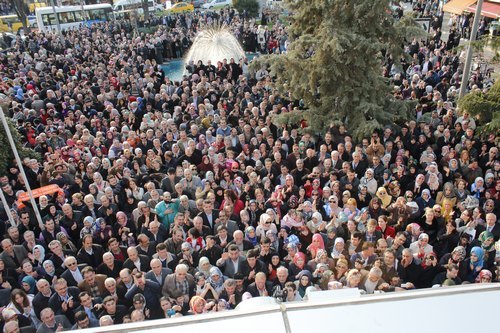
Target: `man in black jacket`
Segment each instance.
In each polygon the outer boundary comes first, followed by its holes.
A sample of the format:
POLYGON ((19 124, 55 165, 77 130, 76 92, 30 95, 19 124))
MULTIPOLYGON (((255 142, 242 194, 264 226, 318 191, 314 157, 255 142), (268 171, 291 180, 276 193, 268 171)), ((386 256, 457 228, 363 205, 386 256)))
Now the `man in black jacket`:
POLYGON ((270 281, 266 281, 266 275, 264 272, 260 272, 255 275, 255 282, 249 285, 247 289, 247 291, 253 296, 251 297, 268 296, 272 296, 272 290, 273 286, 271 282, 270 281))
POLYGON ((76 287, 69 287, 65 279, 61 278, 55 282, 54 287, 56 292, 50 297, 49 302, 49 307, 55 311, 56 315, 65 315, 69 321, 73 324, 75 323, 74 310, 80 306, 80 301, 78 296, 81 291, 76 287))
POLYGON ((34 297, 32 301, 33 308, 37 317, 41 320, 41 316, 40 315, 41 311, 49 306, 49 301, 54 292, 51 288, 48 281, 44 279, 40 279, 36 284, 38 292, 34 297))
POLYGON ((401 263, 404 268, 405 276, 405 282, 409 282, 413 284, 417 288, 419 288, 421 284, 421 277, 423 269, 420 265, 416 263, 411 250, 407 248, 403 250, 401 263))
POLYGON ((103 303, 103 309, 99 314, 99 318, 104 317, 102 316, 109 315, 113 319, 113 323, 115 324, 119 324, 123 323, 123 317, 128 314, 127 313, 127 309, 125 306, 121 305, 117 305, 115 300, 112 296, 108 296, 104 298, 103 303))

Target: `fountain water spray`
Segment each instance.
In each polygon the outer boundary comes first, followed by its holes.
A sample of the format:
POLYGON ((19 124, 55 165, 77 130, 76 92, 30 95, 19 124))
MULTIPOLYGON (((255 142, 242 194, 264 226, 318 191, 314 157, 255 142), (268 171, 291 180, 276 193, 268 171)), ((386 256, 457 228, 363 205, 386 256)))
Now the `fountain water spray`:
POLYGON ((207 29, 200 31, 195 38, 194 41, 185 58, 185 64, 189 64, 190 61, 194 61, 195 65, 200 60, 206 65, 209 59, 215 65, 224 59, 230 60, 233 57, 237 63, 241 58, 245 57, 245 53, 237 39, 231 32, 228 26, 224 25, 220 26, 213 26, 207 29))

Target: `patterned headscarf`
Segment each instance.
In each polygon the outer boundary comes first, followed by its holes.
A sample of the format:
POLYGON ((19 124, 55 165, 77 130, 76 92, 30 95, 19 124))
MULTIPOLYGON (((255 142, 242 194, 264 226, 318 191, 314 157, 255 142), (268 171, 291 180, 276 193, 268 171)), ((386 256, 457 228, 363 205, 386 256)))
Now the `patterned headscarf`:
POLYGON ((454 248, 454 249, 451 253, 452 255, 456 253, 459 254, 459 261, 463 261, 464 260, 466 255, 466 251, 464 247, 462 246, 458 246, 454 248))
POLYGON ((482 249, 487 252, 491 251, 492 250, 494 246, 494 242, 491 242, 487 247, 485 243, 488 239, 492 238, 493 240, 494 236, 491 232, 487 231, 483 231, 479 236, 478 239, 481 244, 482 249))

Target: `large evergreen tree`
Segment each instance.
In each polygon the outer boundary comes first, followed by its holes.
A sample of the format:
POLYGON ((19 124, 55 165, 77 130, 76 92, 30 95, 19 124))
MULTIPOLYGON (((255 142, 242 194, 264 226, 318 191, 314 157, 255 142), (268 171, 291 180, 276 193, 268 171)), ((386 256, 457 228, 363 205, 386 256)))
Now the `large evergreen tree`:
POLYGON ((500 81, 497 81, 486 94, 480 89, 471 92, 458 100, 458 105, 461 112, 467 111, 470 115, 478 120, 478 124, 480 125, 479 130, 486 133, 499 133, 500 129, 500 81))
POLYGON ((264 63, 270 66, 271 74, 276 77, 278 88, 283 93, 289 92, 292 98, 302 100, 306 111, 295 111, 278 117, 277 121, 292 124, 302 117, 306 121, 309 131, 320 132, 335 122, 345 123, 352 135, 359 138, 374 130, 399 119, 409 117, 409 107, 402 102, 393 100, 390 96, 391 88, 382 75, 382 66, 384 57, 390 57, 398 62, 404 54, 403 42, 415 36, 421 36, 425 34, 410 17, 405 17, 400 20, 394 20, 389 7, 390 0, 310 0, 306 1, 292 0, 284 0, 292 14, 289 35, 291 42, 286 54, 262 57, 257 67, 264 63))

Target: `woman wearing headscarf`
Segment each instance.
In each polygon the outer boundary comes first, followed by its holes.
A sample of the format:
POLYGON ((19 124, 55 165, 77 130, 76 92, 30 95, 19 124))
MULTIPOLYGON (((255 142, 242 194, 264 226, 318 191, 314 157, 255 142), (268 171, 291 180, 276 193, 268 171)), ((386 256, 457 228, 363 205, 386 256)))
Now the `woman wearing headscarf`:
POLYGON ((54 264, 51 260, 45 260, 43 263, 43 272, 42 274, 44 279, 45 279, 51 283, 55 281, 58 277, 54 264))
POLYGON ((325 250, 323 236, 319 233, 317 233, 312 236, 312 241, 310 245, 307 248, 308 254, 309 252, 309 257, 313 260, 315 259, 317 254, 319 250, 325 250))
POLYGON ((62 231, 58 233, 57 232, 56 239, 61 243, 63 250, 71 251, 71 252, 76 254, 78 251, 77 247, 75 245, 63 231, 62 231))
POLYGON ((455 206, 457 200, 456 198, 454 185, 450 182, 448 182, 443 185, 443 190, 439 192, 438 193, 436 199, 436 203, 442 206, 443 206, 443 200, 445 199, 449 200, 452 204, 452 206, 455 206))
POLYGON ((469 258, 465 259, 464 264, 462 271, 459 271, 459 275, 462 281, 467 281, 473 283, 481 270, 485 268, 484 255, 484 250, 480 247, 476 246, 471 249, 469 258))
POLYGON ((325 231, 326 227, 326 223, 324 222, 322 217, 320 213, 318 212, 314 212, 310 221, 308 221, 306 225, 309 230, 313 233, 322 232, 320 231, 325 231))
POLYGON ((45 249, 42 245, 38 245, 38 244, 34 246, 32 252, 33 256, 32 263, 33 267, 38 268, 38 267, 42 267, 42 264, 45 258, 45 249))
POLYGON ((491 283, 493 277, 492 272, 486 269, 483 269, 479 274, 476 280, 476 283, 491 283))
POLYGON ((299 295, 303 298, 305 296, 307 288, 312 285, 312 273, 307 270, 301 270, 296 276, 295 283, 297 286, 297 291, 299 295))
POLYGON ((210 275, 210 268, 212 268, 212 266, 210 263, 209 259, 206 257, 201 257, 199 260, 199 265, 198 263, 197 271, 203 273, 203 274, 207 280, 210 275))
POLYGON ((268 230, 272 230, 276 232, 277 234, 277 229, 275 224, 273 222, 273 217, 266 212, 260 216, 259 224, 256 229, 256 235, 257 237, 261 237, 265 236, 265 235, 268 230))
POLYGON ((328 254, 326 250, 320 249, 316 252, 316 256, 307 263, 307 269, 312 272, 313 272, 317 269, 318 265, 319 264, 323 264, 327 266, 326 269, 328 270, 332 270, 335 266, 335 261, 331 258, 328 257, 328 254))
POLYGON ((223 291, 224 287, 224 282, 225 280, 223 275, 219 268, 215 266, 211 267, 213 268, 210 268, 208 281, 212 287, 214 289, 212 290, 215 299, 218 299, 218 295, 223 291))
POLYGON ((192 269, 198 266, 199 262, 199 256, 197 252, 195 252, 191 244, 187 242, 183 242, 181 245, 181 252, 177 254, 177 258, 180 260, 184 259, 192 269))
POLYGON ((297 252, 294 256, 293 258, 293 262, 289 264, 288 271, 289 269, 289 275, 291 279, 295 279, 299 273, 303 270, 308 269, 306 265, 307 263, 305 254, 301 252, 297 252))
POLYGON ((474 182, 471 186, 471 194, 478 199, 479 199, 484 196, 485 189, 484 185, 485 183, 483 178, 481 177, 477 177, 474 182))
POLYGON ((421 196, 417 198, 415 200, 418 205, 419 209, 419 211, 423 214, 425 210, 425 208, 429 207, 433 207, 435 203, 435 199, 432 199, 431 194, 429 189, 424 189, 422 192, 421 196))
POLYGON ((37 291, 36 288, 36 279, 29 275, 22 277, 21 283, 20 283, 22 288, 26 293, 27 294, 35 295, 37 291))
POLYGON ((335 240, 331 255, 333 259, 337 260, 341 258, 347 258, 349 254, 348 253, 347 249, 345 247, 345 240, 341 237, 337 237, 335 240))
POLYGON ((495 258, 496 254, 494 236, 491 232, 487 231, 484 231, 479 235, 478 240, 481 245, 481 247, 484 251, 484 260, 486 264, 485 266, 488 267, 494 267, 495 265, 495 258))
POLYGON ((255 228, 251 226, 248 226, 245 230, 245 239, 251 242, 254 247, 258 244, 259 244, 259 239, 261 238, 256 236, 255 228))

